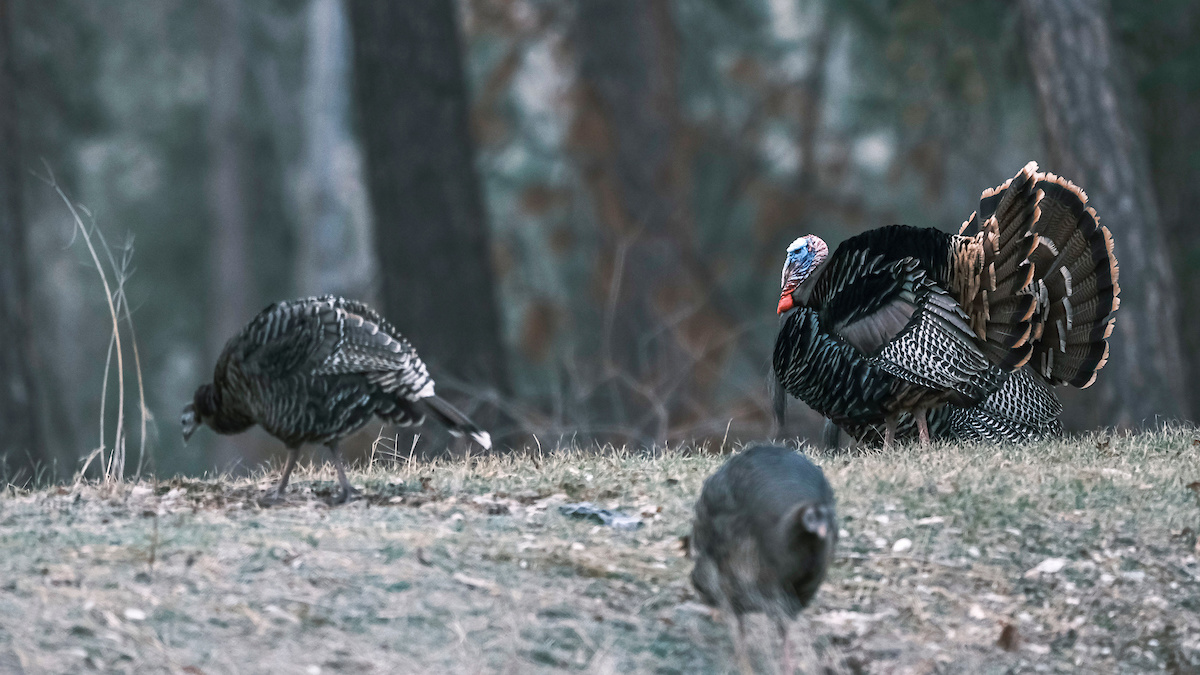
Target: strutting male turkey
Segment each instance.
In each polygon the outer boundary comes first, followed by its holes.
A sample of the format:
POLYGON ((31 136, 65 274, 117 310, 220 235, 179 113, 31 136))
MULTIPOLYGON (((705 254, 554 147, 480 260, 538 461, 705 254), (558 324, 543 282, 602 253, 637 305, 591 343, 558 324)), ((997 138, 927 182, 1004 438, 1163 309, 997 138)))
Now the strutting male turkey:
POLYGON ((824 578, 836 546, 838 531, 834 494, 823 473, 804 456, 786 447, 758 445, 736 454, 706 480, 697 503, 688 547, 695 564, 690 579, 704 602, 738 618, 737 644, 739 659, 745 659, 742 641, 743 614, 765 612, 775 621, 783 640, 782 671, 791 673, 787 625, 810 602, 824 578))
POLYGON ((201 385, 181 416, 185 443, 201 424, 221 434, 236 434, 258 424, 285 444, 289 452, 275 496, 281 499, 302 444, 324 444, 331 450, 342 491, 337 500, 344 503, 352 492, 338 449, 338 442, 376 417, 403 426, 423 423, 426 414, 434 417, 456 436, 468 435, 485 448, 491 448, 490 434, 479 429, 462 413, 435 394, 434 383, 423 361, 397 329, 364 303, 326 295, 282 302, 267 307, 228 341, 217 362, 212 383, 201 385))
POLYGON ((773 371, 781 387, 860 440, 882 438, 885 446, 914 427, 923 443, 935 438, 1021 441, 1058 433, 1059 401, 1046 385, 1090 386, 1108 359, 1108 344, 1119 303, 1118 268, 1109 231, 1101 225, 1083 190, 1063 178, 1039 171, 1032 161, 1012 179, 983 193, 978 209, 954 236, 935 229, 897 225, 869 231, 843 242, 831 256, 820 237, 800 237, 788 247, 778 311, 783 317, 774 352, 773 371))

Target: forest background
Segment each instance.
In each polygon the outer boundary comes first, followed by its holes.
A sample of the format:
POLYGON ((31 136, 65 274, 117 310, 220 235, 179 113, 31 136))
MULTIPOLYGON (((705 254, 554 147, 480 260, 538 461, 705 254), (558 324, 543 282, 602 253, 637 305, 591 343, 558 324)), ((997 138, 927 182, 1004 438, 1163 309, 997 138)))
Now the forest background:
MULTIPOLYGON (((251 468, 280 448, 261 431, 227 439, 204 433, 183 449, 176 418, 229 336, 265 305, 283 298, 329 292, 367 299, 398 325, 428 362, 442 392, 492 429, 502 447, 565 439, 640 444, 817 435, 820 417, 793 401, 785 428, 774 426, 768 384, 780 266, 787 243, 810 231, 833 243, 867 229, 898 222, 954 230, 974 209, 981 190, 1005 181, 1030 159, 1081 184, 1115 236, 1123 293, 1110 364, 1092 389, 1064 393, 1067 429, 1135 428, 1200 417, 1200 231, 1190 220, 1200 203, 1200 3, 1114 1, 776 0, 349 0, 0 0, 0 457, 8 481, 69 478, 97 448, 126 448, 125 472, 194 473, 251 468), (115 310, 122 342, 112 340, 115 310)), ((392 447, 425 455, 446 452, 446 437, 424 428, 419 439, 384 429, 392 447)), ((350 455, 369 453, 379 428, 344 446, 350 455)))

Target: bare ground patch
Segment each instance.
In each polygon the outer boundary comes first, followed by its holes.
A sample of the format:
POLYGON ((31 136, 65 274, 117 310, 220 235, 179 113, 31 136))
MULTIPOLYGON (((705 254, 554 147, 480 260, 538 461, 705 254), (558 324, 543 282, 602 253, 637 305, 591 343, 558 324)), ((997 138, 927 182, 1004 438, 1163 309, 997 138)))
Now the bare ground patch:
MULTIPOLYGON (((650 456, 567 450, 537 455, 371 468, 351 475, 362 496, 347 507, 327 505, 337 486, 329 466, 297 472, 286 504, 264 509, 256 502, 277 476, 235 481, 182 479, 129 485, 84 485, 0 496, 0 672, 332 673, 734 672, 728 628, 696 603, 678 539, 689 531, 692 502, 721 457, 673 449, 650 456), (556 506, 581 499, 640 516, 644 526, 630 533, 564 517, 556 506)), ((1200 672, 1200 483, 1200 432, 1178 429, 1129 437, 1090 436, 1031 447, 960 446, 904 447, 887 455, 814 455, 836 489, 843 535, 836 565, 809 612, 792 629, 809 673, 1200 672)), ((771 631, 763 620, 751 631, 760 671, 773 672, 771 631)))

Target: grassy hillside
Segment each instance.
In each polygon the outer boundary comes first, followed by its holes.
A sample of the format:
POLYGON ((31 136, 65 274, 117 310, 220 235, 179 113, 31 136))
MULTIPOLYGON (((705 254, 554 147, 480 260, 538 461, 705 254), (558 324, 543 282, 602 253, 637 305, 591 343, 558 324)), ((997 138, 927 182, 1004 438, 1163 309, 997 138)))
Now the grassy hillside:
MULTIPOLYGON (((87 485, 0 496, 0 673, 154 672, 193 673, 529 673, 533 672, 654 673, 732 672, 730 631, 697 603, 686 578, 691 566, 678 547, 702 481, 722 460, 708 453, 668 449, 653 456, 564 450, 532 456, 377 467, 351 475, 364 496, 346 507, 327 506, 336 486, 331 468, 299 471, 286 504, 263 510, 255 502, 277 475, 234 481, 177 480, 129 485, 87 485), (644 518, 637 531, 620 531, 560 515, 558 503, 587 499, 644 518)), ((815 455, 836 490, 843 533, 835 567, 812 608, 792 628, 807 672, 941 673, 1200 671, 1200 483, 1200 431, 1176 429, 1131 437, 1087 437, 1031 447, 903 447, 889 454, 815 455)), ((773 633, 762 619, 751 630, 757 666, 772 673, 773 633)))

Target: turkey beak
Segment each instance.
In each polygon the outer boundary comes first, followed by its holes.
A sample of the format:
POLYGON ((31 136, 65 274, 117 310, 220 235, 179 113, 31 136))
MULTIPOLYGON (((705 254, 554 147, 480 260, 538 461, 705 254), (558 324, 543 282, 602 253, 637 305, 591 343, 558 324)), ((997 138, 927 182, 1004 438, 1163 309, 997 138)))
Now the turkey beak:
POLYGON ((821 522, 817 527, 815 533, 817 537, 823 540, 827 538, 828 532, 828 526, 825 522, 821 522))
POLYGON ((193 406, 190 403, 184 410, 181 416, 182 436, 185 447, 199 425, 193 406))

